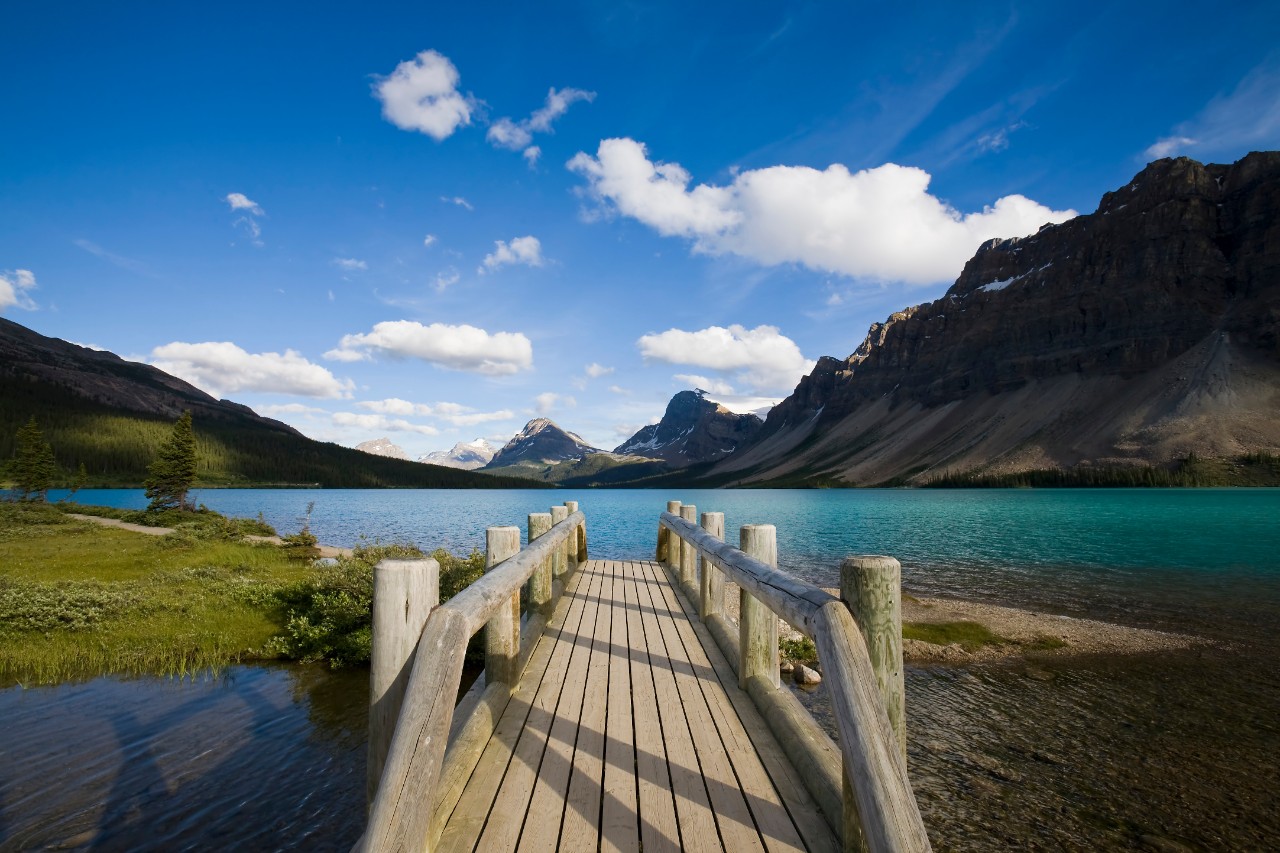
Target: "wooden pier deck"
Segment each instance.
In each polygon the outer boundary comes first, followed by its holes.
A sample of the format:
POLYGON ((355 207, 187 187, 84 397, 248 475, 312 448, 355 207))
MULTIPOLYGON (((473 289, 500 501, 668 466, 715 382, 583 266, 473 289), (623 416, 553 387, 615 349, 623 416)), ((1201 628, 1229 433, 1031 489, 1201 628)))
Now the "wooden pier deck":
POLYGON ((647 851, 680 850, 837 850, 840 846, 799 777, 717 646, 672 586, 662 566, 654 562, 590 560, 573 576, 441 834, 440 851, 568 850, 647 851))

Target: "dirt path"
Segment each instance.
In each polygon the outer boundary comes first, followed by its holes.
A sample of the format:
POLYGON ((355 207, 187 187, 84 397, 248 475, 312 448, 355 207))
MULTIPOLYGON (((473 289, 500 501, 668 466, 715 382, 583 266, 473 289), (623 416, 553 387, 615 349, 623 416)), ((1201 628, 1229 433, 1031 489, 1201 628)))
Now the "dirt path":
MULTIPOLYGON (((81 514, 67 513, 69 517, 79 520, 153 536, 163 536, 173 532, 173 528, 144 526, 115 519, 81 514)), ((351 556, 354 549, 323 545, 317 545, 321 557, 335 558, 341 556, 351 556)), ((246 541, 279 545, 284 544, 279 536, 244 535, 246 541)))

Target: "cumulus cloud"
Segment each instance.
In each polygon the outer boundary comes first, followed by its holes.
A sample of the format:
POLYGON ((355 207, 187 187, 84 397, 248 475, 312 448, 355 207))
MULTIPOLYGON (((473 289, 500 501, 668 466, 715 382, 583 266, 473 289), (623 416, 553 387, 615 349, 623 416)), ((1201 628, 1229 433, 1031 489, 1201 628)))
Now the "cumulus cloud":
POLYGON ((545 392, 535 396, 535 402, 537 413, 544 416, 548 415, 558 408, 574 408, 578 405, 575 397, 549 392, 545 392))
POLYGON ((928 192, 931 176, 922 169, 889 164, 853 173, 838 163, 822 171, 807 167, 778 166, 739 172, 726 187, 700 183, 690 188, 691 176, 680 164, 650 161, 644 144, 628 138, 602 140, 594 157, 580 152, 566 165, 588 181, 586 192, 604 208, 636 219, 664 235, 692 239, 694 251, 712 255, 734 254, 765 265, 797 263, 818 271, 880 281, 929 284, 953 279, 978 246, 988 238, 1028 235, 1047 222, 1062 222, 1076 215, 1074 210, 1055 211, 1021 195, 1004 196, 981 211, 963 214, 928 192))
POLYGON ((487 271, 491 271, 505 265, 521 264, 538 268, 543 265, 540 240, 532 236, 513 238, 509 244, 501 240, 495 241, 495 250, 484 258, 477 272, 481 274, 487 271))
POLYGON ((367 263, 363 260, 352 258, 339 258, 335 257, 332 262, 336 266, 345 271, 363 271, 368 269, 367 263))
POLYGON ((357 406, 379 414, 407 417, 412 416, 435 418, 456 426, 473 426, 478 424, 496 421, 508 420, 514 417, 514 412, 506 409, 490 412, 480 412, 471 407, 451 402, 440 402, 432 404, 413 403, 399 398, 389 398, 384 400, 358 402, 357 406))
POLYGON ((596 97, 594 92, 569 87, 559 90, 551 87, 543 106, 531 114, 527 119, 516 121, 508 117, 499 118, 490 125, 486 137, 493 146, 514 151, 520 150, 531 168, 535 165, 542 150, 537 146, 531 145, 534 133, 552 133, 555 120, 564 115, 572 104, 579 101, 591 102, 596 97))
POLYGON ((348 412, 337 412, 332 415, 332 421, 337 425, 347 427, 355 427, 370 432, 411 432, 429 436, 439 434, 439 429, 431 425, 416 424, 400 418, 392 418, 379 414, 364 414, 348 412))
POLYGON ((173 342, 154 349, 151 354, 151 365, 186 380, 215 396, 241 391, 279 393, 318 398, 348 398, 354 386, 350 380, 340 380, 324 367, 310 362, 295 351, 250 353, 231 342, 211 342, 195 343, 173 342))
POLYGON ((612 374, 616 369, 612 367, 606 367, 595 362, 588 364, 585 368, 585 372, 587 376, 593 379, 612 374))
POLYGON ((508 375, 532 368, 533 358, 531 342, 523 333, 491 332, 470 325, 422 324, 415 321, 402 320, 377 323, 369 333, 347 335, 342 338, 338 347, 324 354, 327 359, 347 362, 370 359, 377 353, 392 358, 416 358, 444 368, 490 375, 508 375))
POLYGON ((414 59, 399 63, 390 76, 379 78, 373 87, 374 95, 382 102, 384 118, 403 130, 418 131, 442 142, 459 128, 469 124, 474 106, 472 99, 458 91, 459 73, 451 61, 435 50, 421 51, 414 59))
POLYGON ((1178 125, 1170 135, 1159 140, 1145 150, 1146 157, 1155 159, 1187 153, 1202 158, 1213 156, 1235 159, 1250 150, 1268 150, 1280 146, 1280 52, 1252 68, 1231 92, 1217 95, 1193 118, 1178 125))
POLYGON ((14 306, 26 310, 36 310, 36 304, 30 297, 29 292, 37 288, 36 278, 30 270, 18 269, 0 273, 0 313, 14 306))
POLYGON ((727 328, 716 326, 693 332, 671 329, 661 333, 642 336, 636 344, 645 360, 700 367, 728 373, 757 393, 792 390, 802 375, 811 371, 816 362, 803 356, 795 342, 780 333, 777 327, 762 325, 750 330, 736 323, 727 328))
POLYGON ((229 205, 232 211, 243 210, 255 216, 264 216, 265 214, 262 208, 256 203, 243 194, 238 192, 233 192, 226 195, 224 199, 229 205))
POLYGON ((423 238, 423 243, 424 247, 429 247, 437 242, 437 236, 433 234, 428 234, 423 238))
POLYGON ((722 380, 695 374, 677 374, 672 377, 682 383, 693 388, 704 390, 711 394, 728 395, 736 394, 732 384, 722 380))

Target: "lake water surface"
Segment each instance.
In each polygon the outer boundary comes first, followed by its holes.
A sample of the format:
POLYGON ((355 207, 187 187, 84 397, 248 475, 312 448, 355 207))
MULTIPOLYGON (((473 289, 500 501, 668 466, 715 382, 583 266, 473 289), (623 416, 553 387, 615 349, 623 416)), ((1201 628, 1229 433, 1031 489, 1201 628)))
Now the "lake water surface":
MULTIPOLYGON (((1280 789, 1280 652, 1280 490, 792 491, 448 491, 202 490, 196 499, 228 515, 262 515, 284 534, 296 530, 309 502, 316 502, 310 525, 322 542, 403 541, 460 552, 483 546, 483 529, 494 524, 524 525, 525 515, 566 499, 582 502, 592 557, 651 556, 660 512, 669 498, 725 513, 730 541, 742 523, 775 523, 782 567, 823 585, 835 584, 840 558, 850 553, 886 553, 902 560, 906 589, 924 594, 993 600, 1208 636, 1225 642, 1209 650, 1162 656, 1059 660, 1028 669, 1018 665, 959 668, 907 667, 911 774, 936 850, 1045 849, 1265 849, 1280 833, 1273 792, 1280 789)), ((136 849, 148 846, 142 827, 159 827, 152 849, 335 849, 350 845, 361 829, 365 674, 332 674, 309 667, 248 667, 196 683, 147 679, 0 692, 0 719, 8 730, 0 748, 0 849, 61 845, 77 849, 136 849)), ((82 491, 84 502, 144 507, 141 491, 82 491)))

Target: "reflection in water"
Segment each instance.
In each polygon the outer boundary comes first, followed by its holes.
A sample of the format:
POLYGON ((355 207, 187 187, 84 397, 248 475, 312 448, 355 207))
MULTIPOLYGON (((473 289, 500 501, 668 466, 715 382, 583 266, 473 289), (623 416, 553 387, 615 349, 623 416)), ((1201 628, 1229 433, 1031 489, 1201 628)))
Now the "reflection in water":
POLYGON ((218 676, 194 680, 100 679, 84 684, 0 692, 0 717, 7 726, 0 753, 0 848, 8 851, 50 847, 103 850, 178 849, 349 849, 362 828, 367 671, 331 672, 315 667, 235 667, 218 676))

